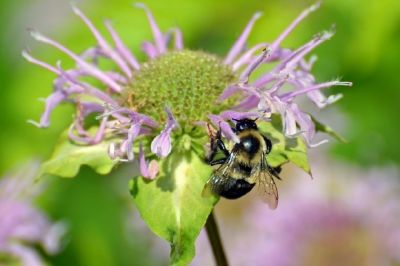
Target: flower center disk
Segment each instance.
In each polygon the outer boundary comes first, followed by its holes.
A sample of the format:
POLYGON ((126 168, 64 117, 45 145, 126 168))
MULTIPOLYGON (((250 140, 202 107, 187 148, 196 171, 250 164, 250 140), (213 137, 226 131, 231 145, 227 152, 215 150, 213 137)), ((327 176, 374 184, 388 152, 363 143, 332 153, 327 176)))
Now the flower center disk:
POLYGON ((230 67, 224 64, 218 57, 204 52, 184 50, 182 51, 169 52, 143 64, 140 70, 136 72, 128 92, 130 99, 131 107, 137 111, 151 116, 158 121, 164 122, 166 118, 164 110, 165 106, 169 107, 177 120, 181 125, 190 124, 196 121, 204 121, 209 113, 217 112, 224 107, 220 104, 216 104, 216 100, 225 88, 234 81, 235 76, 230 67))

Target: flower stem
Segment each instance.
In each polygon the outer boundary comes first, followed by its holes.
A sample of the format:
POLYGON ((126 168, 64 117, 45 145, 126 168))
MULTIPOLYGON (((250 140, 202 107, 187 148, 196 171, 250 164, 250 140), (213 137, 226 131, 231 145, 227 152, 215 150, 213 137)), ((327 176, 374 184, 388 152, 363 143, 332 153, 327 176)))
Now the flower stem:
POLYGON ((217 266, 228 266, 228 263, 226 257, 221 240, 215 218, 213 212, 211 212, 207 220, 205 225, 207 234, 211 245, 216 263, 217 266))

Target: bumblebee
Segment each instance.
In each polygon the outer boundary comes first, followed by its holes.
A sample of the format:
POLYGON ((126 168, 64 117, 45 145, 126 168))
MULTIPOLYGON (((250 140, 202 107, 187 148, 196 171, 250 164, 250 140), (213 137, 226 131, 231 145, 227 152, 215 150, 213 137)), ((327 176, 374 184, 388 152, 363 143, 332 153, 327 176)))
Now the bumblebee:
POLYGON ((211 152, 207 160, 210 165, 220 165, 214 172, 205 186, 203 190, 203 195, 208 195, 210 192, 228 199, 236 199, 248 193, 257 183, 261 197, 273 209, 277 207, 278 199, 278 191, 274 179, 275 178, 279 179, 280 167, 272 168, 267 164, 266 157, 270 152, 272 148, 272 144, 270 139, 260 133, 255 120, 247 119, 236 120, 236 125, 232 129, 239 138, 239 143, 234 144, 233 148, 229 152, 221 138, 221 129, 218 130, 215 136, 211 134, 210 141, 211 152), (220 150, 223 154, 224 158, 214 159, 220 150))

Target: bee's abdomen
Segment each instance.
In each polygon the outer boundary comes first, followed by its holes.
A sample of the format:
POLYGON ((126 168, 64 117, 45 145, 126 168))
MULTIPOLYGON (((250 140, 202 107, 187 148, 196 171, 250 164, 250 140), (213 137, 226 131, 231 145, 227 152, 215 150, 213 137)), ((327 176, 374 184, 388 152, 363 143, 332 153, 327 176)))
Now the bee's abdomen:
POLYGON ((255 184, 251 184, 246 181, 243 179, 237 179, 230 177, 224 177, 225 181, 221 184, 213 187, 214 193, 215 193, 219 195, 228 199, 236 199, 243 196, 244 195, 251 191, 255 184))

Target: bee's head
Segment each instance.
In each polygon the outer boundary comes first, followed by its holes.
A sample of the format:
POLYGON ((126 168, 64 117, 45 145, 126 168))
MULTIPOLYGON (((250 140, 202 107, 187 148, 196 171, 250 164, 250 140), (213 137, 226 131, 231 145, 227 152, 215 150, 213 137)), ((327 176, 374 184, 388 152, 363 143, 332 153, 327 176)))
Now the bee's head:
POLYGON ((257 130, 258 129, 256 123, 255 124, 256 118, 255 120, 249 119, 245 118, 247 119, 242 119, 238 120, 234 119, 232 120, 236 121, 236 125, 235 128, 237 132, 240 132, 249 129, 253 129, 257 130))

